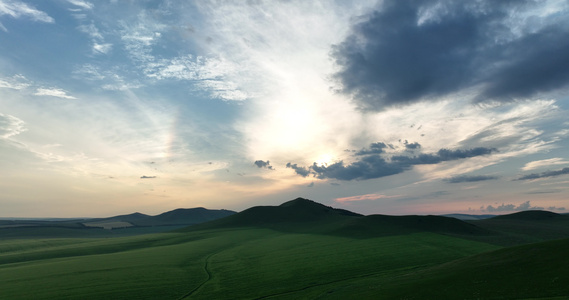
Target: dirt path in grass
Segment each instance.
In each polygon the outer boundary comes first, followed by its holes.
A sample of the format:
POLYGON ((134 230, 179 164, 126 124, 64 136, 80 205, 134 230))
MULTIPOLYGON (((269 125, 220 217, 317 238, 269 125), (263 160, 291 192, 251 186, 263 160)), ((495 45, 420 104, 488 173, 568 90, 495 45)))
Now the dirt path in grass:
POLYGON ((205 280, 192 290, 187 293, 179 298, 177 299, 179 300, 184 299, 191 296, 191 295, 197 291, 212 278, 212 274, 208 268, 209 261, 211 257, 225 250, 225 249, 209 254, 205 259, 203 268, 206 273, 207 277, 205 280))

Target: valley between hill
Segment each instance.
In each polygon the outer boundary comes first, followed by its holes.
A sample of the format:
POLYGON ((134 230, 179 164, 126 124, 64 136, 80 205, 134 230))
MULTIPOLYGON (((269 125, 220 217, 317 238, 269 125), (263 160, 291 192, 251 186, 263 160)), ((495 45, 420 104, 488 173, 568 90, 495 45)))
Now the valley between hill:
POLYGON ((569 250, 569 222, 566 216, 543 212, 526 212, 495 218, 465 222, 457 219, 437 216, 363 216, 348 211, 331 208, 309 200, 299 198, 277 206, 254 207, 236 214, 169 232, 112 238, 13 238, 0 240, 0 272, 2 297, 8 299, 343 299, 505 299, 563 297, 569 295, 569 262, 564 258, 569 250))

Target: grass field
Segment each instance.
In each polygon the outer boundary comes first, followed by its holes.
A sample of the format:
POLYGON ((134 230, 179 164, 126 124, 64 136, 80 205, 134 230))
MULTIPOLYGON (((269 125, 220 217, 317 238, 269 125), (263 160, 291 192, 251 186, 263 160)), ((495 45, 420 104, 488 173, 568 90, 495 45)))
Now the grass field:
POLYGON ((565 257, 569 250, 569 239, 546 240, 567 236, 569 227, 565 216, 531 213, 470 224, 458 220, 432 216, 391 217, 387 216, 363 216, 335 209, 302 199, 297 199, 277 207, 254 208, 223 219, 170 232, 108 238, 13 238, 0 240, 0 290, 2 299, 317 299, 547 299, 569 296, 569 261, 565 257))
POLYGON ((243 228, 220 230, 148 235, 122 238, 104 239, 11 240, 0 242, 0 274, 3 297, 7 299, 90 299, 110 298, 117 299, 174 299, 186 297, 194 299, 223 299, 277 297, 296 297, 307 292, 320 292, 327 293, 343 283, 370 277, 384 277, 433 266, 441 263, 497 248, 496 246, 428 233, 365 239, 354 239, 334 236, 284 233, 266 229, 243 228))

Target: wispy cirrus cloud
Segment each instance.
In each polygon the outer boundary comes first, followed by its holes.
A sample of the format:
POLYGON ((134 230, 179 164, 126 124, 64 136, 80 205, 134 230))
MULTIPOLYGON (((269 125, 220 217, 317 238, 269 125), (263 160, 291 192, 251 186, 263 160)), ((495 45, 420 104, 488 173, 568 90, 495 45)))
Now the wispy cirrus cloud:
POLYGON ((92 10, 94 8, 94 4, 87 1, 79 0, 68 0, 68 2, 82 9, 88 10, 92 10))
POLYGON ((58 88, 38 88, 34 94, 34 95, 39 96, 48 96, 66 99, 77 99, 76 97, 69 95, 68 96, 68 92, 62 89, 58 88))
POLYGON ((30 86, 32 84, 22 75, 17 74, 11 77, 5 78, 0 78, 0 88, 6 88, 18 90, 22 90, 30 86))
POLYGON ((22 132, 26 131, 25 125, 24 121, 18 118, 13 116, 0 113, 0 137, 5 138, 9 138, 18 134, 22 132))
POLYGON ((171 29, 169 25, 154 19, 145 13, 141 13, 135 22, 122 22, 121 38, 130 58, 137 63, 144 74, 149 78, 160 81, 167 80, 180 80, 192 82, 197 89, 208 91, 213 98, 231 101, 243 101, 249 97, 231 78, 238 77, 240 66, 222 56, 213 54, 209 56, 185 54, 175 56, 155 53, 155 46, 164 41, 163 35, 171 29))
POLYGON ((342 203, 346 203, 360 201, 371 201, 383 199, 397 198, 401 196, 397 195, 393 196, 389 196, 380 194, 366 194, 364 195, 360 195, 347 197, 343 197, 334 199, 335 202, 342 203))
MULTIPOLYGON (((48 23, 53 23, 56 21, 46 13, 37 9, 29 4, 20 1, 14 0, 2 0, 0 3, 0 16, 9 16, 16 19, 24 18, 31 19, 32 21, 48 23)), ((5 27, 2 25, 3 30, 7 31, 5 27)))
POLYGON ((100 31, 92 20, 91 23, 78 26, 77 29, 82 32, 86 34, 91 38, 92 46, 92 50, 94 54, 108 54, 111 50, 114 44, 110 43, 105 43, 105 39, 100 31))
POLYGON ((550 158, 552 159, 547 159, 534 161, 526 163, 521 169, 524 171, 527 171, 544 167, 556 165, 564 165, 569 164, 569 161, 562 158, 550 158))

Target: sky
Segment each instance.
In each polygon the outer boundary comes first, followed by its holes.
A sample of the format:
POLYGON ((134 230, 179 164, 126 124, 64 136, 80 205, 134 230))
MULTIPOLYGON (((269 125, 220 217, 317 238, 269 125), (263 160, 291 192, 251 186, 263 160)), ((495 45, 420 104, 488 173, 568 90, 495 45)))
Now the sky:
POLYGON ((569 1, 447 1, 443 0, 327 1, 168 1, 0 0, 0 217, 97 217, 139 212, 153 215, 178 208, 202 207, 240 211, 255 205, 275 205, 299 197, 364 214, 504 214, 533 208, 565 213, 569 204, 569 1))

